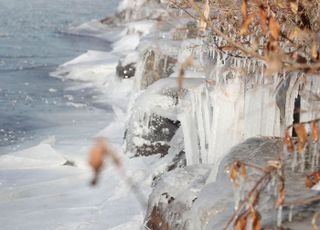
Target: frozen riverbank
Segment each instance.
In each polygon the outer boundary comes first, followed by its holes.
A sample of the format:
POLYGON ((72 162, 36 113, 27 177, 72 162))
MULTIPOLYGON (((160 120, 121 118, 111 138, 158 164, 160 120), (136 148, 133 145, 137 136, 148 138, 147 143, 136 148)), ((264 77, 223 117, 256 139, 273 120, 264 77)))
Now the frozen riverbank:
MULTIPOLYGON (((276 100, 275 88, 281 80, 276 76, 267 80, 263 78, 262 64, 254 60, 233 58, 221 53, 219 49, 208 47, 206 37, 199 38, 198 28, 194 20, 173 7, 168 7, 165 1, 135 1, 136 5, 128 1, 122 1, 118 13, 99 22, 93 21, 67 28, 63 32, 80 36, 91 36, 112 42, 110 51, 90 50, 58 67, 50 75, 64 81, 81 81, 80 85, 67 88, 75 91, 89 87, 95 88, 99 93, 93 100, 95 105, 103 108, 106 104, 111 111, 108 115, 109 124, 103 126, 94 135, 85 132, 86 138, 49 138, 29 149, 0 156, 1 175, 5 175, 0 181, 2 187, 0 208, 6 211, 0 220, 9 229, 20 229, 22 225, 27 229, 41 228, 58 229, 142 229, 147 226, 152 229, 222 229, 232 214, 235 205, 243 195, 237 200, 237 191, 232 189, 225 167, 235 161, 252 161, 253 165, 277 171, 277 162, 271 162, 283 148, 280 138, 253 137, 242 143, 247 138, 259 135, 280 136, 281 125, 292 123, 293 103, 299 85, 289 81, 287 101, 283 104, 276 100), (106 158, 106 167, 101 174, 99 184, 94 189, 88 186, 92 173, 87 164, 87 154, 93 137, 106 137, 123 164, 123 170, 129 178, 123 178, 106 158), (245 79, 236 69, 243 68, 248 71, 245 79), (192 66, 185 61, 192 55, 192 66), (183 81, 177 81, 178 75, 183 75, 183 81), (279 111, 279 106, 283 106, 284 114, 279 111), (142 197, 136 200, 137 190, 142 197), (14 217, 18 217, 22 221, 16 222, 14 217), (134 69, 134 77, 130 78, 134 69)), ((259 210, 263 216, 262 224, 274 227, 276 218, 272 202, 277 194, 278 179, 264 194, 259 210)), ((296 180, 288 180, 293 192, 288 198, 314 193, 304 191, 303 178, 299 175, 298 189, 294 187, 296 180)), ((249 190, 264 169, 250 171, 249 190)), ((80 130, 90 123, 83 119, 74 125, 80 130)), ((69 105, 79 109, 84 105, 72 100, 69 105)), ((283 220, 287 219, 288 210, 284 208, 283 220)), ((97 118, 93 116, 93 122, 98 126, 97 118)), ((68 127, 59 132, 68 133, 68 127)), ((212 37, 218 42, 222 42, 220 38, 212 37)), ((295 74, 292 79, 299 78, 295 74)))

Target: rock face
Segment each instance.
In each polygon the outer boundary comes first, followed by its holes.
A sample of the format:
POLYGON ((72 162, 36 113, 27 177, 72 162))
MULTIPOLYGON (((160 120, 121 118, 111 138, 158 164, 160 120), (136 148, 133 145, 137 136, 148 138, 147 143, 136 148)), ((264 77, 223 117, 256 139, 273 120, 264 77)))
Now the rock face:
POLYGON ((151 229, 161 230, 164 229, 172 229, 177 230, 190 229, 190 224, 188 219, 190 209, 195 201, 198 193, 205 184, 206 179, 210 171, 210 167, 203 165, 196 166, 193 166, 182 168, 172 171, 172 173, 165 173, 155 186, 153 191, 149 198, 147 214, 145 220, 147 226, 151 229))
POLYGON ((180 122, 176 119, 175 111, 177 103, 176 93, 176 86, 172 86, 171 81, 157 81, 154 85, 150 86, 147 90, 136 99, 133 108, 132 114, 127 125, 127 129, 125 138, 126 140, 126 150, 132 153, 136 156, 146 156, 154 154, 161 154, 162 157, 168 153, 169 143, 180 126, 180 122))
MULTIPOLYGON (((166 173, 159 180, 149 198, 149 207, 146 216, 146 223, 151 227, 155 219, 159 220, 171 229, 191 230, 196 229, 222 229, 234 211, 234 192, 227 173, 229 169, 230 164, 237 160, 259 166, 264 167, 268 165, 268 161, 278 159, 278 155, 282 150, 282 139, 270 137, 258 137, 248 139, 244 142, 232 148, 219 167, 217 181, 206 184, 205 182, 213 166, 204 164, 189 166, 166 173)), ((304 174, 291 171, 290 163, 285 169, 286 183, 286 200, 300 199, 312 195, 316 195, 314 191, 307 192, 304 185, 305 179, 304 174)), ((274 194, 267 189, 260 194, 260 199, 258 207, 259 211, 262 216, 262 226, 275 226, 276 223, 274 203, 274 194)), ((245 195, 255 184, 257 179, 261 177, 261 171, 248 169, 248 174, 250 181, 245 191, 245 195)), ((296 227, 294 225, 287 223, 289 208, 284 208, 282 217, 285 226, 290 226, 290 229, 310 229, 308 228, 296 227)), ((297 213, 296 221, 301 222, 305 220, 298 220, 300 210, 312 212, 315 207, 296 208, 293 211, 293 217, 297 213)), ((157 227, 152 229, 162 229, 157 227)))
POLYGON ((116 68, 116 73, 119 78, 123 79, 127 79, 132 77, 136 74, 135 73, 136 70, 135 63, 130 63, 126 65, 122 65, 122 64, 123 63, 119 62, 116 68))
POLYGON ((167 77, 171 74, 173 73, 173 68, 177 61, 178 60, 174 58, 152 49, 148 49, 144 51, 143 56, 138 66, 140 72, 136 72, 142 76, 139 76, 140 82, 140 87, 143 89, 150 85, 154 82, 162 78, 166 78, 167 77))
MULTIPOLYGON (((146 89, 135 101, 130 118, 127 124, 127 129, 125 137, 126 143, 126 151, 130 152, 137 156, 141 155, 146 156, 154 154, 160 154, 163 156, 168 153, 169 143, 172 139, 180 126, 180 122, 177 115, 179 112, 180 101, 182 104, 182 100, 178 99, 178 92, 176 80, 175 78, 166 78, 155 82, 146 89)), ((202 82, 198 79, 185 79, 184 90, 194 87, 195 83, 202 82)), ((178 148, 174 155, 180 154, 178 153, 184 154, 185 151, 183 142, 184 140, 182 130, 181 130, 182 147, 178 148)))
POLYGON ((136 121, 141 123, 136 125, 141 127, 133 130, 128 129, 126 134, 127 146, 127 150, 133 153, 137 156, 147 156, 155 154, 161 154, 162 157, 167 154, 170 146, 168 144, 174 135, 176 131, 180 126, 180 122, 176 121, 154 114, 149 115, 145 114, 145 116, 148 116, 147 120, 136 121))

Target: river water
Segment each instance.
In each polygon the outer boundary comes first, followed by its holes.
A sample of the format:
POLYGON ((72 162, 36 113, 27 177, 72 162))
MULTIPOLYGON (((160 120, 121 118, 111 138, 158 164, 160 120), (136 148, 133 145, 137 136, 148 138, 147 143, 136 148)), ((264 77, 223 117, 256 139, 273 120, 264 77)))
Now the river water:
POLYGON ((118 0, 31 0, 25 1, 17 0, 0 0, 0 154, 6 153, 30 146, 47 138, 56 139, 61 145, 67 141, 71 142, 85 138, 91 138, 94 133, 109 122, 110 116, 110 109, 108 104, 103 105, 95 103, 95 99, 101 93, 92 87, 80 88, 78 82, 64 81, 50 77, 49 73, 59 65, 89 50, 99 50, 106 51, 110 50, 110 45, 105 41, 93 38, 68 35, 61 32, 67 27, 95 19, 101 19, 115 10, 118 0))

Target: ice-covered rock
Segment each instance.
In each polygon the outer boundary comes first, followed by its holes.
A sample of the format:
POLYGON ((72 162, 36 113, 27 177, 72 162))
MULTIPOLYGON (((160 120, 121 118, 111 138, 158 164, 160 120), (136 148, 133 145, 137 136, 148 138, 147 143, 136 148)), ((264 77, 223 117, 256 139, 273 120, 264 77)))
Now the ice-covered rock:
POLYGON ((137 89, 144 89, 151 84, 156 81, 163 78, 169 77, 169 75, 173 73, 173 68, 177 61, 176 58, 170 56, 161 52, 160 50, 156 49, 147 49, 143 52, 142 56, 137 64, 136 79, 137 89))
MULTIPOLYGON (((235 200, 236 196, 228 175, 231 164, 238 160, 262 168, 268 166, 268 161, 278 159, 279 155, 283 148, 281 138, 271 137, 258 137, 248 139, 242 143, 234 147, 222 161, 218 171, 218 176, 216 182, 206 183, 212 165, 199 164, 165 173, 158 182, 149 198, 149 205, 145 220, 153 227, 155 214, 156 213, 158 218, 154 222, 166 224, 172 229, 182 229, 186 230, 201 229, 223 229, 234 211, 235 200)), ((285 167, 284 173, 286 180, 286 203, 297 199, 301 199, 315 195, 318 192, 312 191, 306 191, 304 183, 305 179, 304 175, 297 173, 292 173, 290 164, 285 167)), ((262 217, 262 226, 276 226, 276 217, 274 213, 275 198, 274 193, 275 188, 270 185, 269 189, 267 188, 260 193, 258 209, 262 217)), ((258 180, 262 176, 261 171, 248 167, 247 170, 249 178, 243 194, 245 194, 250 191, 258 180)), ((288 220, 291 208, 287 207, 283 209, 283 220, 285 226, 289 225, 288 220)), ((294 207, 293 215, 304 210, 308 212, 312 211, 314 207, 294 207)), ((300 229, 299 221, 305 221, 296 218, 297 226, 290 225, 294 229, 300 229)))
POLYGON ((108 52, 94 51, 92 50, 58 67, 58 69, 50 74, 51 76, 66 79, 81 81, 94 82, 98 85, 102 85, 109 77, 115 75, 116 68, 118 61, 118 57, 108 52))
POLYGON ((145 221, 147 226, 151 229, 167 229, 160 227, 165 225, 172 229, 180 230, 185 229, 192 229, 188 220, 188 215, 191 208, 197 197, 197 195, 205 184, 206 179, 210 170, 210 167, 203 165, 191 166, 184 168, 180 168, 172 172, 167 173, 162 176, 160 181, 158 182, 149 198, 148 207, 145 221))
POLYGON ((158 81, 148 89, 140 96, 136 100, 132 110, 132 114, 127 126, 126 137, 126 150, 137 155, 147 155, 160 153, 162 155, 166 155, 168 151, 169 147, 168 143, 174 135, 180 124, 175 115, 175 109, 177 102, 176 87, 160 81, 158 81))

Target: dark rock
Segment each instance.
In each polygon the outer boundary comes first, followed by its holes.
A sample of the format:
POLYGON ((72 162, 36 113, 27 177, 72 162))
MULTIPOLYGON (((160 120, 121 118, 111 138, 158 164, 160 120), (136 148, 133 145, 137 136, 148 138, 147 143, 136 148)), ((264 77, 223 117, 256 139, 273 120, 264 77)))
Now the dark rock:
POLYGON ((63 164, 63 166, 67 166, 76 167, 76 165, 74 161, 68 160, 63 164))
POLYGON ((143 134, 138 133, 134 133, 136 130, 127 130, 126 140, 127 144, 127 150, 135 154, 135 156, 147 156, 155 154, 161 154, 162 157, 167 155, 169 147, 168 143, 172 138, 177 130, 180 126, 180 122, 171 120, 167 118, 154 114, 152 114, 149 119, 147 126, 148 128, 148 132, 143 134), (134 137, 144 140, 144 143, 140 145, 136 145, 133 141, 134 137))
POLYGON ((156 230, 170 230, 168 223, 165 222, 161 210, 156 206, 155 205, 148 219, 146 224, 149 229, 156 230))
POLYGON ((174 158, 172 162, 172 163, 169 164, 167 168, 167 171, 171 171, 177 168, 185 167, 186 165, 185 151, 183 150, 181 150, 174 158))
POLYGON ((197 193, 204 185, 211 168, 205 165, 196 165, 194 166, 190 166, 169 172, 164 174, 155 187, 149 198, 147 214, 146 215, 146 224, 151 229, 159 229, 158 225, 154 225, 155 222, 159 224, 160 222, 165 224, 169 229, 180 230, 190 229, 189 224, 186 220, 189 215, 190 208, 197 197, 197 193), (176 179, 178 184, 173 183, 176 179))
POLYGON ((150 85, 154 82, 162 78, 165 78, 170 76, 173 72, 173 68, 176 63, 177 63, 177 59, 161 53, 160 51, 150 50, 146 50, 143 56, 142 62, 145 64, 142 66, 141 87, 143 89, 150 85))
POLYGON ((136 68, 135 63, 130 63, 126 65, 122 65, 122 64, 123 63, 119 62, 116 68, 116 73, 119 78, 126 79, 133 77, 135 74, 136 68))
MULTIPOLYGON (((192 169, 204 167, 206 165, 188 166, 182 169, 177 169, 167 173, 162 174, 155 186, 149 198, 149 206, 146 217, 148 221, 153 208, 157 208, 157 214, 162 217, 162 222, 168 224, 171 229, 222 229, 234 211, 233 190, 226 171, 232 163, 238 160, 262 167, 266 167, 269 160, 277 160, 283 148, 283 142, 282 138, 272 137, 257 137, 248 139, 244 142, 232 148, 220 165, 217 181, 212 183, 206 184, 202 183, 203 178, 199 177, 199 172, 192 172, 192 169), (180 194, 190 193, 194 184, 197 184, 195 191, 199 191, 188 199, 181 198, 180 194), (179 178, 184 178, 184 182, 188 180, 188 183, 176 185, 171 182, 179 178), (189 219, 191 215, 193 218, 189 219)), ((286 189, 286 202, 300 200, 318 195, 319 192, 313 191, 307 191, 305 187, 305 175, 309 173, 307 170, 305 173, 297 172, 292 172, 289 160, 284 170, 286 189)), ((289 207, 284 206, 283 211, 283 225, 284 229, 310 229, 310 224, 312 216, 319 210, 320 202, 316 202, 311 205, 303 206, 295 206, 293 210, 293 223, 288 223, 288 217, 289 207)), ((262 216, 262 225, 265 226, 275 227, 275 220, 276 212, 274 206, 274 198, 273 189, 270 190, 266 189, 260 195, 258 209, 262 216)), ((259 170, 253 170, 249 168, 248 173, 250 180, 244 194, 248 193, 262 175, 259 170)))

